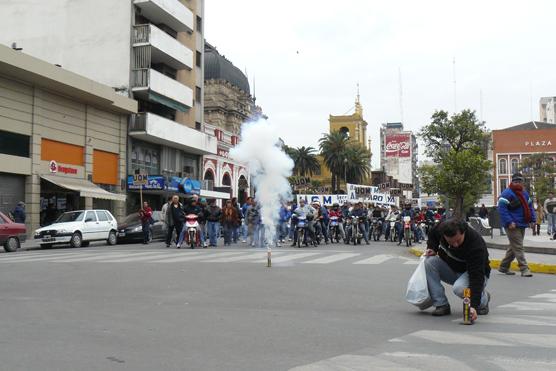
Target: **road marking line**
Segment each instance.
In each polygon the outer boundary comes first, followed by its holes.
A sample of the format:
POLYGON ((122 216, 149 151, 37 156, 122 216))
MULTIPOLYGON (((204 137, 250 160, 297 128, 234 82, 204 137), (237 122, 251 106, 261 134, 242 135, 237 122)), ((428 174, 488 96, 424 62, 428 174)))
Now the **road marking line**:
POLYGON ((503 305, 497 307, 499 308, 509 308, 517 310, 525 311, 529 310, 530 311, 544 311, 542 310, 556 311, 556 303, 536 302, 514 302, 503 305))
POLYGON ((340 254, 335 254, 333 255, 302 262, 304 264, 327 264, 336 262, 354 257, 361 255, 358 253, 338 253, 340 254))
MULTIPOLYGON (((201 261, 204 263, 220 263, 237 262, 248 261, 256 259, 261 259, 266 257, 266 252, 261 251, 257 252, 253 252, 245 254, 246 255, 227 257, 222 258, 220 257, 215 259, 205 260, 201 261)), ((284 254, 282 252, 274 253, 273 251, 272 256, 275 257, 276 255, 280 256, 284 254)))
POLYGON ((360 355, 354 355, 347 354, 323 360, 313 363, 296 367, 290 369, 290 371, 328 371, 351 370, 385 370, 408 371, 415 371, 419 369, 407 366, 403 366, 398 363, 372 356, 360 355))
POLYGON ((402 362, 412 367, 416 367, 420 370, 425 370, 433 368, 443 370, 473 371, 474 369, 469 367, 465 363, 447 356, 434 354, 420 353, 400 352, 385 352, 377 356, 381 358, 393 358, 398 362, 402 362))
POLYGON ((524 370, 533 371, 539 371, 552 370, 556 369, 556 362, 554 361, 543 360, 529 359, 521 359, 505 357, 494 357, 492 358, 487 358, 486 361, 493 364, 506 371, 520 371, 524 370))
POLYGON ((19 259, 5 260, 0 261, 0 262, 7 263, 11 262, 18 263, 27 262, 46 261, 51 260, 58 259, 62 257, 66 257, 82 255, 82 253, 66 253, 62 254, 56 254, 55 256, 50 254, 46 254, 43 256, 38 256, 23 258, 23 257, 19 259))
POLYGON ((151 261, 151 263, 176 263, 183 262, 200 260, 205 259, 211 259, 217 256, 221 257, 225 256, 229 256, 243 254, 242 252, 229 252, 215 253, 193 252, 192 250, 188 256, 176 256, 172 258, 163 259, 159 259, 151 261))
POLYGON ((132 262, 139 261, 163 259, 167 258, 171 256, 177 257, 178 256, 184 256, 176 252, 158 252, 154 252, 148 253, 144 253, 143 256, 137 256, 137 253, 133 256, 115 257, 106 257, 107 260, 101 259, 97 262, 106 263, 113 263, 132 262))
POLYGON ((352 264, 371 264, 373 265, 380 264, 394 258, 393 256, 389 255, 380 254, 360 261, 355 262, 352 264))
POLYGON ((549 293, 543 293, 545 294, 540 294, 531 296, 528 298, 535 299, 545 299, 550 302, 556 302, 556 292, 555 294, 549 293))
POLYGON ((556 348, 556 335, 546 334, 491 332, 478 332, 471 334, 473 335, 460 332, 449 331, 422 330, 409 334, 409 336, 423 339, 442 344, 459 345, 507 346, 505 347, 528 346, 546 348, 556 348))
MULTIPOLYGON (((312 256, 319 255, 319 253, 318 253, 312 252, 314 253, 300 253, 292 254, 275 258, 272 259, 272 265, 280 263, 289 262, 295 260, 301 259, 312 256)), ((265 259, 252 261, 252 263, 263 263, 267 261, 266 258, 265 259)))
MULTIPOLYGON (((523 315, 503 316, 497 315, 495 316, 483 316, 479 319, 481 323, 501 324, 517 325, 536 326, 556 326, 556 317, 540 316, 527 315, 523 315)), ((461 322, 461 319, 456 319, 451 322, 461 322)))
POLYGON ((410 260, 403 263, 406 265, 417 265, 421 262, 418 260, 410 260))
POLYGON ((88 255, 89 256, 71 257, 55 260, 53 261, 57 263, 82 262, 95 261, 105 259, 109 259, 121 257, 128 257, 133 255, 136 256, 140 256, 148 254, 154 254, 154 252, 129 252, 123 253, 110 252, 106 253, 102 253, 94 254, 94 256, 88 255))

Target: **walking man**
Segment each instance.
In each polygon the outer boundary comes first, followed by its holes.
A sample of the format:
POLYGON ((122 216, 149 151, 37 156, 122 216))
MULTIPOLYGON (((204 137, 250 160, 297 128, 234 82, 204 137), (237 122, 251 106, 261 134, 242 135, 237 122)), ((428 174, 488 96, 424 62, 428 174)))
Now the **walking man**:
POLYGON ((425 264, 428 288, 435 309, 432 313, 433 316, 442 316, 451 314, 450 306, 446 297, 442 281, 453 286, 453 293, 463 299, 465 287, 471 289, 471 319, 476 321, 477 315, 488 315, 490 295, 485 289, 491 271, 487 247, 481 235, 473 229, 468 227, 465 221, 452 218, 434 227, 429 233, 427 244, 425 264))
POLYGON ((554 234, 556 234, 556 199, 554 196, 554 192, 549 192, 549 196, 544 203, 544 210, 546 214, 547 222, 547 231, 553 240, 554 238, 554 234))
POLYGON ((227 200, 225 206, 222 210, 221 223, 223 229, 224 239, 224 246, 230 246, 233 239, 234 230, 236 230, 240 220, 237 206, 233 204, 232 200, 227 200))
POLYGON ((523 241, 525 233, 525 229, 528 227, 534 228, 536 217, 532 202, 523 186, 523 176, 519 173, 512 175, 512 181, 507 189, 502 192, 498 203, 502 224, 506 228, 508 237, 510 244, 504 258, 500 263, 499 272, 508 275, 516 274, 510 270, 511 262, 516 258, 522 277, 532 277, 524 253, 523 241))
POLYGON ((217 242, 219 230, 219 223, 222 215, 222 211, 220 207, 215 203, 217 202, 213 199, 209 201, 209 206, 207 210, 207 225, 209 237, 209 247, 217 247, 217 242))
POLYGON ((185 221, 185 217, 182 204, 179 202, 179 198, 176 194, 172 198, 172 202, 167 209, 165 219, 166 223, 168 226, 166 241, 166 247, 170 247, 173 238, 174 230, 175 229, 178 236, 183 227, 185 221))

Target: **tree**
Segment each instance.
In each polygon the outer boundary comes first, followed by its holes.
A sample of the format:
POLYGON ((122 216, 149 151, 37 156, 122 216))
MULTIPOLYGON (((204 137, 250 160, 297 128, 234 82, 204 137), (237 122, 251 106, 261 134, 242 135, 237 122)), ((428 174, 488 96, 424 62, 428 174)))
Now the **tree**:
POLYGON ((292 148, 288 150, 290 153, 287 152, 290 156, 294 162, 294 167, 293 171, 294 175, 305 176, 308 174, 311 176, 316 173, 320 172, 320 165, 317 157, 315 148, 302 146, 298 148, 292 148))
POLYGON ((524 158, 523 158, 519 168, 523 175, 528 189, 530 189, 532 195, 536 198, 537 202, 542 203, 547 198, 549 193, 554 191, 554 178, 556 173, 556 169, 553 158, 545 153, 536 153, 524 158))
POLYGON ((478 122, 474 111, 465 110, 449 117, 447 111, 436 111, 431 118, 431 123, 425 126, 418 135, 425 141, 426 153, 434 161, 435 165, 426 165, 419 168, 419 172, 422 189, 428 193, 437 193, 443 195, 454 202, 454 213, 456 217, 464 216, 465 200, 470 200, 474 204, 486 188, 484 180, 488 176, 492 166, 491 162, 486 159, 485 144, 489 140, 483 122, 478 122))
POLYGON ((364 179, 370 177, 370 167, 369 163, 371 155, 369 151, 364 147, 359 144, 350 143, 346 148, 344 152, 344 158, 347 159, 347 167, 346 172, 348 181, 352 183, 362 183, 364 179))
POLYGON ((319 148, 324 161, 325 166, 329 169, 332 175, 331 186, 333 190, 337 190, 339 187, 340 179, 342 179, 346 170, 344 160, 345 156, 344 155, 346 149, 349 143, 349 138, 344 134, 340 132, 332 132, 324 135, 319 141, 319 148))

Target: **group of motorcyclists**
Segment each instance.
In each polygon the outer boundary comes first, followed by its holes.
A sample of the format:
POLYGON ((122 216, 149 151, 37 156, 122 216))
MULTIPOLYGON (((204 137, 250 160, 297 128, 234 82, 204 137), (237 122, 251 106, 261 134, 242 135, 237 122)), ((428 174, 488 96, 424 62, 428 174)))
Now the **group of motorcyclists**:
POLYGON ((292 246, 311 245, 317 245, 324 241, 325 243, 342 241, 348 244, 361 244, 362 240, 368 245, 370 240, 378 241, 382 239, 400 244, 404 243, 408 246, 414 243, 421 243, 426 237, 430 228, 445 218, 447 213, 431 208, 413 208, 411 203, 404 203, 402 210, 393 205, 388 208, 380 205, 366 204, 359 202, 352 204, 346 203, 340 207, 337 202, 330 207, 325 207, 317 201, 309 205, 301 198, 298 205, 293 204, 284 206, 292 210, 290 220, 281 219, 281 223, 290 222, 287 228, 280 227, 280 241, 284 242, 284 229, 289 230, 289 235, 293 241, 292 246))

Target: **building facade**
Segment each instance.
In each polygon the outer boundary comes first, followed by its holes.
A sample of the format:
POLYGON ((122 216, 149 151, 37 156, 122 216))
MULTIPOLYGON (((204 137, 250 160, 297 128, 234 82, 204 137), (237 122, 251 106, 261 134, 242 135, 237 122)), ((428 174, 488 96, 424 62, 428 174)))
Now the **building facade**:
MULTIPOLYGON (((112 87, 123 95, 132 97, 139 102, 139 113, 129 121, 127 147, 128 151, 127 176, 140 172, 152 175, 152 186, 145 189, 144 198, 159 208, 167 195, 168 185, 188 178, 201 179, 202 155, 217 153, 216 137, 206 134, 203 128, 204 114, 203 106, 204 0, 49 0, 36 3, 31 7, 15 1, 0 5, 5 20, 0 27, 0 43, 10 45, 14 42, 27 53, 112 87)), ((127 200, 127 211, 137 210, 139 206, 138 190, 129 186, 130 195, 127 200)))
POLYGON ((123 217, 125 209, 126 139, 128 116, 137 112, 137 102, 117 94, 109 87, 7 47, 0 45, 0 159, 0 210, 4 212, 12 211, 18 201, 24 201, 26 205, 28 233, 32 232, 41 225, 51 223, 61 212, 87 208, 107 209, 117 217, 123 217))
POLYGON ((556 161, 556 124, 552 124, 544 122, 529 122, 511 127, 505 129, 492 131, 492 137, 494 169, 493 199, 497 200, 500 194, 511 182, 511 175, 519 171, 523 159, 532 154, 539 153, 545 153, 556 161))
POLYGON ((204 90, 205 132, 210 135, 215 135, 217 140, 217 155, 205 155, 203 161, 203 180, 207 187, 229 191, 231 197, 237 197, 242 204, 250 193, 250 187, 249 168, 244 164, 229 158, 229 151, 241 140, 241 126, 245 123, 267 118, 262 112, 262 108, 256 105, 256 98, 251 94, 249 82, 247 76, 230 61, 220 54, 215 47, 207 43, 205 47, 205 85, 204 90))
POLYGON ((407 194, 406 197, 419 197, 419 182, 417 173, 418 155, 418 145, 416 137, 411 131, 405 131, 402 123, 384 123, 380 130, 380 142, 381 156, 380 160, 381 168, 387 175, 391 176, 401 183, 410 183, 414 185, 414 190, 412 194, 407 194))

